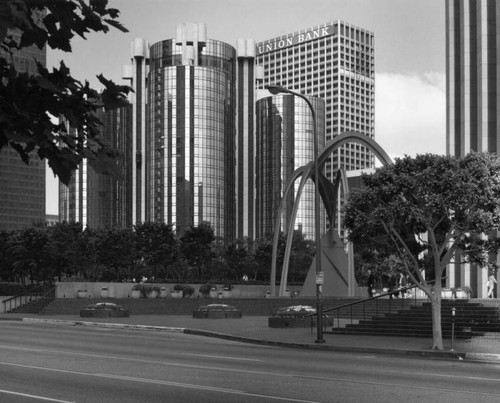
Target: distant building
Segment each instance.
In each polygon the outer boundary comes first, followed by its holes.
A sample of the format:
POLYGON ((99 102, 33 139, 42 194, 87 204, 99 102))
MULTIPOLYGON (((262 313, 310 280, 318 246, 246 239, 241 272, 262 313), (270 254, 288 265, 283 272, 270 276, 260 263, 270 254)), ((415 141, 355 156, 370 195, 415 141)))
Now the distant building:
MULTIPOLYGON (((284 194, 285 186, 296 169, 306 165, 314 159, 313 123, 310 108, 303 99, 289 95, 281 94, 262 98, 257 101, 256 108, 257 112, 255 166, 256 198, 256 238, 263 237, 274 232, 279 207, 284 194)), ((315 190, 313 182, 309 180, 302 193, 295 221, 295 229, 301 232, 310 239, 314 239, 314 198, 315 190)), ((321 149, 325 145, 324 124, 325 102, 317 97, 310 97, 317 119, 317 141, 321 149)), ((284 218, 281 223, 281 230, 286 233, 292 217, 292 209, 297 198, 298 180, 294 187, 296 191, 288 196, 285 201, 284 218)))
MULTIPOLYGON (((106 112, 102 109, 97 110, 97 116, 103 124, 101 134, 101 139, 108 143, 121 153, 117 162, 121 172, 121 177, 117 178, 97 173, 90 165, 86 159, 82 161, 79 167, 73 174, 68 186, 59 182, 59 214, 61 221, 78 222, 83 225, 95 228, 105 226, 129 227, 133 225, 131 211, 132 200, 131 193, 132 189, 131 182, 131 143, 129 134, 131 130, 131 105, 106 112)), ((68 128, 70 132, 75 129, 68 128)))
MULTIPOLYGON (((446 145, 447 154, 462 157, 472 151, 500 153, 500 77, 498 67, 500 63, 500 2, 493 0, 446 0, 446 80, 447 84, 446 145)), ((459 257, 449 267, 446 283, 449 287, 470 286, 475 297, 486 297, 486 283, 488 276, 488 268, 470 264, 462 264, 459 257)), ((490 256, 490 263, 500 264, 499 256, 490 256)))
POLYGON ((60 222, 59 220, 59 216, 58 215, 50 214, 46 214, 46 218, 45 223, 46 221, 47 226, 53 226, 60 222))
MULTIPOLYGON (((14 230, 30 226, 34 223, 43 223, 45 219, 45 161, 41 160, 35 155, 30 158, 30 162, 27 166, 21 159, 18 153, 8 146, 0 150, 0 230, 14 230)), ((46 66, 46 48, 40 49, 36 45, 14 52, 14 65, 17 71, 32 74, 37 74, 36 60, 44 66, 46 66)))
POLYGON ((193 225, 197 226, 203 222, 209 222, 214 229, 216 237, 223 239, 234 239, 236 223, 235 209, 236 125, 236 49, 228 44, 207 38, 205 24, 179 24, 175 38, 154 43, 149 49, 149 72, 147 78, 146 134, 143 153, 146 185, 145 220, 173 224, 178 234, 182 234, 193 225))
MULTIPOLYGON (((257 62, 263 69, 263 78, 260 89, 270 84, 279 85, 305 95, 319 97, 325 101, 325 143, 340 134, 352 130, 357 131, 373 139, 375 135, 375 79, 374 56, 374 34, 367 30, 342 21, 337 20, 257 43, 257 62)), ((327 178, 333 180, 338 169, 353 170, 369 168, 374 166, 374 158, 371 152, 362 145, 351 143, 343 146, 331 156, 325 165, 324 172, 327 178)))
MULTIPOLYGON (((174 38, 151 44, 142 39, 133 40, 131 63, 123 67, 123 76, 134 90, 129 99, 131 104, 127 124, 120 123, 121 137, 126 139, 124 190, 113 189, 111 184, 90 175, 84 163, 72 186, 63 191, 60 209, 84 224, 111 222, 110 218, 101 212, 116 208, 114 222, 125 216, 126 225, 147 221, 163 222, 174 225, 179 234, 203 222, 209 222, 218 238, 228 240, 244 237, 257 238, 271 230, 285 182, 296 169, 314 158, 310 110, 303 101, 289 96, 272 96, 262 88, 268 84, 277 84, 298 91, 315 101, 320 149, 337 135, 349 130, 355 130, 374 138, 374 46, 373 33, 340 21, 336 21, 257 44, 247 39, 238 39, 236 47, 208 38, 205 24, 179 24, 174 38), (113 195, 125 201, 116 203, 105 195, 113 195)), ((325 174, 332 179, 339 168, 357 169, 373 167, 373 154, 358 144, 346 144, 325 163, 325 174)), ((304 190, 296 226, 307 236, 314 234, 312 185, 304 190)), ((112 127, 114 123, 107 121, 106 127, 112 127)))
POLYGON ((237 53, 236 78, 237 83, 236 92, 237 103, 236 124, 236 179, 235 191, 236 205, 236 238, 248 237, 252 240, 255 236, 255 183, 256 179, 255 172, 255 116, 256 84, 262 77, 261 70, 255 69, 255 42, 250 39, 238 39, 236 49, 237 53))

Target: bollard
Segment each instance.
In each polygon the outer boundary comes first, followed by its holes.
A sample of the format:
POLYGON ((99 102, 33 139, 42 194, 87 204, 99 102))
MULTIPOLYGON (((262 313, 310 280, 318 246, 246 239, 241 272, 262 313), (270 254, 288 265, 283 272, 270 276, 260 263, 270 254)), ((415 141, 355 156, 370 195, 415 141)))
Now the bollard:
POLYGON ((456 310, 454 306, 452 309, 452 320, 451 318, 452 323, 452 327, 451 342, 451 347, 450 351, 454 351, 454 336, 455 318, 455 314, 456 310))

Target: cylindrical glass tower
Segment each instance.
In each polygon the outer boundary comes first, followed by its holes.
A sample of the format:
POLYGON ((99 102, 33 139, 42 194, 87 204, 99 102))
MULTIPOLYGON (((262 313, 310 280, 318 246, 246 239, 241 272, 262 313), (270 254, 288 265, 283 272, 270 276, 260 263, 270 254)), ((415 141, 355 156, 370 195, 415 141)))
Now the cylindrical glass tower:
POLYGON ((148 191, 147 220, 160 221, 175 225, 178 233, 182 234, 192 225, 196 226, 203 222, 209 222, 213 228, 217 237, 225 239, 234 238, 235 224, 235 75, 236 50, 228 44, 205 38, 204 25, 179 26, 176 39, 154 43, 150 49, 150 67, 148 85, 147 142, 147 173, 148 191))
MULTIPOLYGON (((283 196, 286 183, 296 169, 314 160, 313 124, 311 110, 303 99, 290 95, 277 95, 264 98, 257 101, 256 112, 257 116, 256 153, 256 236, 261 237, 273 232, 280 203, 283 196)), ((295 230, 300 230, 307 239, 314 239, 314 184, 309 180, 302 193, 294 226, 295 230)), ((325 146, 325 128, 324 123, 325 105, 323 100, 315 97, 310 97, 316 116, 316 138, 320 150, 325 146)), ((284 216, 281 221, 281 230, 286 232, 291 219, 293 206, 300 181, 296 180, 294 187, 295 191, 285 201, 285 207, 284 216)), ((324 209, 321 208, 321 222, 324 223, 324 209)), ((324 234, 324 227, 320 230, 324 234)))

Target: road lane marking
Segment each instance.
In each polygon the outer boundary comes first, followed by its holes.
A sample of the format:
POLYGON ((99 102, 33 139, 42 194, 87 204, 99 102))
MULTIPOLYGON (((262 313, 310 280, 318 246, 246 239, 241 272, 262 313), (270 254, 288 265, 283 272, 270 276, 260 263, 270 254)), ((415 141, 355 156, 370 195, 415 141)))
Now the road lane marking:
MULTIPOLYGON (((29 365, 3 362, 0 362, 0 364, 23 368, 68 374, 108 379, 113 379, 125 381, 151 384, 175 387, 190 389, 207 391, 238 395, 243 396, 265 398, 267 399, 299 403, 322 403, 318 401, 298 399, 293 398, 247 392, 240 390, 192 384, 191 384, 142 378, 101 373, 89 373, 78 371, 67 370, 29 365)), ((73 403, 66 401, 49 399, 49 401, 64 403, 73 403)))
MULTIPOLYGON (((85 376, 117 379, 156 384, 206 390, 217 391, 225 393, 240 394, 245 396, 264 397, 276 400, 281 400, 302 403, 319 403, 314 401, 285 398, 269 395, 262 395, 231 389, 220 388, 198 385, 140 378, 100 373, 89 373, 78 371, 51 368, 22 364, 4 362, 0 361, 0 365, 4 365, 39 370, 85 376)), ((425 390, 452 393, 464 393, 469 395, 486 396, 492 396, 499 397, 500 393, 496 393, 478 392, 460 389, 439 388, 423 386, 418 386, 411 384, 400 384, 351 379, 347 379, 328 377, 321 377, 302 375, 290 375, 275 373, 268 373, 271 375, 282 377, 322 380, 331 382, 361 384, 365 385, 384 386, 399 388, 425 390)), ((241 371, 237 370, 233 372, 247 372, 264 375, 264 373, 253 371, 241 371)), ((493 380, 498 381, 495 379, 487 378, 483 380, 493 380)))
MULTIPOLYGON (((290 374, 284 374, 276 372, 268 372, 254 371, 246 369, 239 369, 227 368, 216 366, 185 364, 176 362, 162 361, 158 361, 135 358, 86 353, 64 352, 64 351, 17 347, 0 345, 0 349, 16 350, 23 351, 35 352, 54 355, 55 354, 103 359, 111 359, 119 361, 135 362, 151 364, 152 363, 159 365, 183 368, 191 368, 205 370, 222 371, 240 373, 255 374, 265 376, 267 375, 285 377, 302 377, 320 380, 336 380, 335 378, 290 374)), ((430 377, 436 376, 437 377, 470 380, 474 380, 494 382, 500 382, 499 378, 476 377, 472 376, 456 375, 448 375, 440 373, 426 373, 406 371, 385 370, 384 373, 386 374, 415 375, 430 377)))
POLYGON ((228 356, 213 355, 193 354, 182 354, 185 355, 199 357, 213 358, 229 360, 241 361, 258 362, 262 362, 262 360, 258 359, 240 357, 228 356))
POLYGON ((61 403, 74 403, 74 401, 61 400, 42 396, 23 393, 5 390, 0 389, 0 393, 18 396, 22 397, 26 397, 39 400, 52 402, 61 403))
MULTIPOLYGON (((321 377, 302 375, 297 375, 296 378, 310 379, 315 380, 323 380, 332 382, 345 383, 350 383, 368 385, 378 386, 399 388, 408 389, 413 389, 433 391, 453 393, 463 393, 471 395, 488 396, 500 396, 500 393, 477 392, 461 389, 454 389, 434 387, 422 386, 417 386, 413 384, 406 384, 402 383, 400 384, 380 382, 369 381, 365 380, 347 379, 343 378, 321 377)), ((479 378, 479 379, 492 381, 491 380, 497 381, 496 379, 488 378, 479 378)))
POLYGON ((173 386, 184 388, 210 391, 247 396, 266 398, 274 400, 281 400, 289 402, 306 403, 320 403, 320 402, 308 400, 298 399, 287 397, 283 397, 271 395, 252 393, 239 390, 199 385, 165 381, 155 380, 133 377, 112 375, 108 374, 96 374, 97 376, 101 376, 105 378, 146 383, 158 384, 162 385, 173 386))

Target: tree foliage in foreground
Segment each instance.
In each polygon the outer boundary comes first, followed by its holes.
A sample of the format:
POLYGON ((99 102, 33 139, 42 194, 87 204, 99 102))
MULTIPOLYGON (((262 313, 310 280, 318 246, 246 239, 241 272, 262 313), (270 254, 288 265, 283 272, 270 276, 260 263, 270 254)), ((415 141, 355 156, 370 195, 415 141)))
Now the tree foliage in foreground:
POLYGON ((443 349, 441 322, 441 279, 452 257, 479 264, 486 264, 488 254, 498 249, 497 239, 486 236, 500 225, 500 159, 494 154, 472 153, 463 158, 427 154, 397 160, 395 164, 378 169, 375 174, 363 177, 366 186, 351 196, 345 208, 345 224, 355 245, 369 244, 374 248, 390 248, 399 256, 409 277, 430 298, 433 308, 433 349, 443 349), (423 269, 431 267, 423 276, 423 269), (429 279, 439 279, 432 283, 429 279))
POLYGON ((13 64, 16 51, 35 46, 41 49, 45 46, 71 53, 71 41, 75 35, 82 37, 91 32, 108 32, 110 26, 128 32, 117 20, 120 11, 107 7, 107 0, 1 0, 0 5, 0 149, 11 146, 27 165, 35 153, 41 159, 46 159, 50 167, 63 183, 68 184, 72 173, 85 157, 97 172, 118 175, 117 152, 99 138, 101 123, 94 114, 99 107, 110 109, 125 105, 129 87, 116 85, 99 74, 98 79, 104 87, 102 93, 92 89, 87 81, 83 83, 72 77, 69 69, 61 61, 59 67, 49 71, 37 61, 38 75, 32 75, 17 71, 13 64), (72 129, 68 131, 66 121, 72 129))

